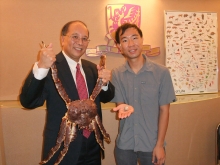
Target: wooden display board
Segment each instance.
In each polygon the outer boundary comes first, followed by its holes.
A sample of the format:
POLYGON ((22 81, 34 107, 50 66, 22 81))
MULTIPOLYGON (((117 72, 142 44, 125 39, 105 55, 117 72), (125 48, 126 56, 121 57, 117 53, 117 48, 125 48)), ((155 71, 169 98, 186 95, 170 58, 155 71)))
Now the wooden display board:
POLYGON ((193 12, 171 11, 165 11, 164 15, 165 19, 165 36, 166 58, 166 65, 170 70, 171 75, 176 95, 190 94, 209 93, 213 93, 218 92, 218 62, 217 49, 218 45, 217 41, 218 37, 217 32, 217 13, 207 12, 193 12))

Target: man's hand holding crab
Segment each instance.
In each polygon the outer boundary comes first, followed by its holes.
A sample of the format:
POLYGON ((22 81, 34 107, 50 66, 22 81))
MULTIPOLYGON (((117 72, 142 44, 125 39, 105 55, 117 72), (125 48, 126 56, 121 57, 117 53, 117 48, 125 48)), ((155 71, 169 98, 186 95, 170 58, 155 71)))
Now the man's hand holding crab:
POLYGON ((102 78, 103 85, 107 85, 108 83, 111 79, 111 71, 107 69, 106 68, 106 62, 105 64, 106 59, 106 55, 102 55, 100 58, 100 63, 101 64, 97 65, 98 72, 98 76, 101 80, 102 78))

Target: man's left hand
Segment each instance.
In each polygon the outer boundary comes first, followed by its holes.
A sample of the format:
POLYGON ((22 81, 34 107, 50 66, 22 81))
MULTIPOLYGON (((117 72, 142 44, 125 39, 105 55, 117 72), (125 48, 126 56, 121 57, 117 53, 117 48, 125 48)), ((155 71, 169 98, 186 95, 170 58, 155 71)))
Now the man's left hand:
POLYGON ((111 79, 111 71, 106 69, 104 69, 98 65, 97 66, 98 72, 98 76, 101 80, 102 78, 103 84, 107 84, 111 79))
POLYGON ((163 146, 155 146, 154 151, 153 149, 152 163, 155 165, 163 165, 165 162, 165 151, 163 146))

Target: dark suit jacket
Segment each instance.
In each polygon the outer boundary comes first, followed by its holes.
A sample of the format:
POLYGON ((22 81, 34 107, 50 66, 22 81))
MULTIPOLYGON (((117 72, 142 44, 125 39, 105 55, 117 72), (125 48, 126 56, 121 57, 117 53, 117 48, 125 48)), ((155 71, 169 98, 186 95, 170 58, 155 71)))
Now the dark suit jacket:
MULTIPOLYGON (((24 83, 20 97, 20 102, 25 108, 32 109, 43 105, 46 99, 46 105, 47 111, 45 128, 44 133, 43 158, 47 157, 48 153, 51 148, 55 146, 62 118, 65 114, 67 110, 65 103, 58 93, 53 81, 50 70, 47 76, 42 80, 38 80, 34 78, 32 71, 30 73, 24 83)), ((58 76, 69 97, 72 101, 79 100, 77 89, 69 67, 64 55, 60 52, 56 57, 56 62, 55 62, 58 72, 58 76)), ((77 138, 70 144, 68 152, 64 158, 61 163, 67 165, 69 164, 74 165, 75 162, 77 162, 81 147, 82 135, 79 130, 77 133, 77 138)), ((89 95, 91 95, 96 83, 98 76, 96 65, 93 63, 82 59, 82 66, 85 72, 89 95)), ((110 83, 109 83, 107 92, 102 90, 96 99, 95 102, 97 106, 98 115, 102 118, 102 115, 100 102, 106 103, 110 101, 114 96, 114 86, 110 83)), ((50 162, 54 162, 61 151, 59 150, 53 157, 50 162)))

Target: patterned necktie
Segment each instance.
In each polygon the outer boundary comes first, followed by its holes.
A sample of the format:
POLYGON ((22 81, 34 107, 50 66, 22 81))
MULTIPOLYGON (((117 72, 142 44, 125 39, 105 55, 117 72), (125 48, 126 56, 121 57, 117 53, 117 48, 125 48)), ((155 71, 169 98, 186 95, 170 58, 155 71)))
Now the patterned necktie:
MULTIPOLYGON (((77 63, 76 70, 76 79, 77 89, 80 100, 85 99, 89 98, 88 97, 88 94, 86 86, 85 80, 82 74, 81 73, 80 69, 80 65, 81 64, 77 63)), ((85 129, 83 129, 83 134, 87 139, 90 136, 91 132, 89 130, 85 129)))

